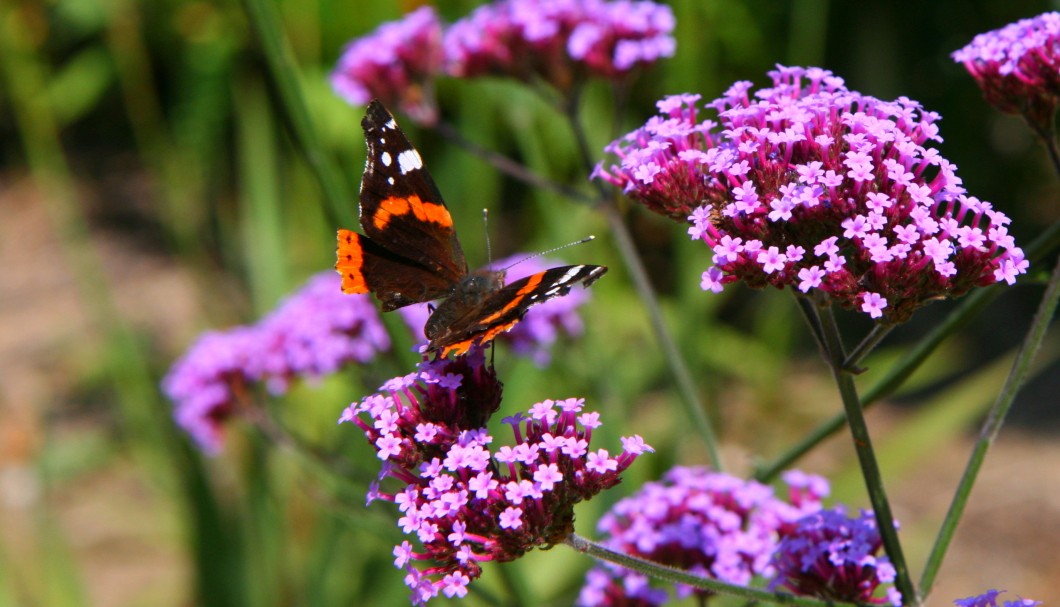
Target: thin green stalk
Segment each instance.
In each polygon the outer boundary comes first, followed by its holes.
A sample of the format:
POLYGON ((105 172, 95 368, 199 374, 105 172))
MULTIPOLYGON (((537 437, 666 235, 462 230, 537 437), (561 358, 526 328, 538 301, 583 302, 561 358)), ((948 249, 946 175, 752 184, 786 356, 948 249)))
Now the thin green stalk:
MULTIPOLYGON (((867 407, 894 393, 947 338, 965 326, 993 301, 1005 291, 1002 285, 981 288, 966 296, 956 308, 941 322, 932 329, 911 349, 873 386, 862 396, 862 406, 867 407)), ((754 476, 757 480, 768 482, 792 465, 819 444, 843 428, 845 421, 845 414, 838 414, 816 428, 772 462, 759 468, 754 476)), ((1033 263, 1060 245, 1060 222, 1055 222, 1024 249, 1027 259, 1033 263)))
POLYGON ((712 578, 697 575, 672 567, 612 550, 604 546, 572 533, 563 542, 573 549, 603 561, 610 562, 664 581, 683 584, 714 593, 739 597, 751 600, 768 602, 773 604, 790 605, 801 607, 853 607, 854 603, 828 601, 779 592, 773 592, 722 582, 712 578))
MULTIPOLYGON (((594 184, 600 195, 602 210, 607 219, 617 247, 630 274, 637 292, 647 311, 654 334, 677 385, 678 392, 686 412, 705 444, 712 464, 719 471, 724 471, 724 465, 719 453, 716 435, 689 369, 671 333, 666 325, 658 298, 633 239, 617 204, 616 193, 595 179, 594 184)), ((584 166, 589 175, 593 169, 592 155, 586 134, 577 112, 577 95, 572 95, 564 110, 573 131, 584 166)))
POLYGON ((860 373, 862 370, 855 367, 894 329, 894 325, 889 325, 875 324, 869 334, 854 349, 843 362, 843 368, 854 373, 860 373))
POLYGON ((327 204, 325 209, 333 225, 352 225, 355 221, 353 199, 323 147, 309 113, 299 80, 299 71, 281 26, 274 3, 270 0, 243 0, 250 26, 260 43, 271 81, 280 98, 283 113, 294 138, 319 182, 327 204))
POLYGON ((857 393, 852 374, 842 366, 846 356, 837 324, 831 306, 821 308, 820 316, 824 339, 824 348, 841 396, 856 452, 869 495, 884 548, 896 571, 895 587, 902 593, 904 605, 917 605, 918 600, 895 528, 895 522, 886 493, 860 400, 857 393))
POLYGON ((1009 375, 986 419, 931 552, 921 578, 921 590, 924 598, 929 594, 963 512, 988 450, 998 435, 1008 412, 1028 376, 1031 365, 1040 347, 1060 300, 1060 258, 1053 271, 1046 290, 1027 335, 1017 354, 1009 375))
MULTIPOLYGON (((646 308, 653 331, 674 377, 685 409, 706 444, 709 456, 715 468, 722 471, 723 464, 717 449, 717 440, 705 407, 698 395, 692 376, 664 321, 656 294, 628 229, 619 212, 612 193, 601 188, 602 203, 601 207, 608 221, 617 246, 630 273, 639 296, 646 308)), ((441 134, 469 152, 483 159, 500 171, 526 184, 555 192, 578 202, 587 202, 592 200, 577 190, 550 180, 533 172, 508 158, 465 139, 450 125, 441 122, 437 127, 441 134)), ((582 159, 591 172, 592 167, 586 138, 572 108, 569 114, 582 159)))

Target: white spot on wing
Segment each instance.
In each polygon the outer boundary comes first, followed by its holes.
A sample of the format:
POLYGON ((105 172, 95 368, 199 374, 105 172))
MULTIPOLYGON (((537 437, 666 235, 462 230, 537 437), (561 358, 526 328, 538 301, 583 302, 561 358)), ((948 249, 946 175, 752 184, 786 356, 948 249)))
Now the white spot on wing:
POLYGON ((580 265, 572 267, 554 284, 559 285, 563 285, 572 280, 584 269, 585 265, 580 265))
POLYGON ((387 181, 389 185, 394 185, 395 183, 395 181, 393 177, 389 177, 388 176, 387 181))
POLYGON ((384 128, 389 129, 396 129, 397 125, 394 119, 392 118, 384 124, 384 128))
POLYGON ((392 164, 392 159, 391 155, 387 152, 383 151, 380 156, 381 161, 383 165, 388 167, 392 164))
POLYGON ((417 151, 413 149, 402 151, 398 156, 398 162, 402 176, 403 175, 415 170, 422 168, 422 159, 417 151))

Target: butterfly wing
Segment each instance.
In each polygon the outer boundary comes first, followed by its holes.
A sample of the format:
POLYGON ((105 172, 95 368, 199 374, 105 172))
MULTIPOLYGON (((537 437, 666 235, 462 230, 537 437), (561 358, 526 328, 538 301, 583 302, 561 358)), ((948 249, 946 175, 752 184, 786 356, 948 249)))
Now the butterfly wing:
POLYGON ((391 251, 443 276, 455 283, 469 271, 455 232, 451 216, 434 181, 423 164, 422 157, 409 141, 392 116, 380 102, 373 100, 369 105, 362 123, 368 150, 366 166, 360 192, 360 222, 365 235, 391 251))
POLYGON ((588 287, 607 271, 606 266, 586 265, 556 267, 518 280, 492 293, 478 305, 470 308, 461 316, 447 321, 436 328, 435 334, 429 334, 428 352, 441 350, 443 357, 453 353, 459 355, 464 353, 474 344, 485 344, 514 327, 532 306, 567 294, 574 285, 581 284, 588 287))
POLYGON ((346 293, 374 293, 381 300, 383 311, 389 311, 414 303, 428 301, 446 296, 468 271, 448 210, 433 180, 423 165, 420 155, 382 104, 373 99, 362 122, 368 150, 367 159, 360 192, 360 222, 365 235, 339 229, 336 269, 342 276, 342 290, 346 293))

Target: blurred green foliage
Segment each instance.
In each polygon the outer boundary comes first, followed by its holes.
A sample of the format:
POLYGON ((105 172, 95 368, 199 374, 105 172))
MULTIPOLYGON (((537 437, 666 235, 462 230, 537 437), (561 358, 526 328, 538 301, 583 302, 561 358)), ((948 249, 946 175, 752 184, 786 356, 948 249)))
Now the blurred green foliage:
MULTIPOLYGON (((70 395, 57 392, 39 407, 45 431, 30 468, 43 482, 30 545, 0 543, 0 605, 86 605, 93 601, 85 563, 74 556, 78 532, 59 524, 57 497, 86 474, 130 464, 158 518, 155 538, 173 547, 176 583, 159 589, 144 588, 124 605, 404 605, 407 594, 389 553, 398 536, 385 505, 361 506, 375 457, 352 430, 333 425, 342 408, 378 382, 410 367, 413 357, 402 353, 371 368, 300 388, 268 407, 295 435, 340 457, 340 476, 247 430, 237 431, 225 456, 207 461, 171 425, 168 405, 155 387, 170 363, 200 330, 253 321, 313 273, 332 266, 336 223, 353 228, 364 149, 359 113, 332 94, 325 77, 346 41, 414 7, 415 2, 285 0, 277 6, 299 69, 311 119, 349 197, 347 209, 331 209, 284 120, 242 5, 224 0, 0 0, 0 190, 21 179, 31 182, 62 245, 39 271, 60 263, 74 278, 63 296, 76 298, 87 311, 93 337, 69 350, 81 358, 67 387, 92 394, 98 416, 83 441, 61 432, 70 395), (118 310, 116 282, 123 278, 97 250, 100 238, 134 242, 133 251, 186 278, 195 310, 160 332, 138 325, 118 310)), ((1039 149, 1018 119, 992 114, 963 70, 947 57, 975 34, 1050 9, 1049 3, 1026 1, 848 3, 823 0, 676 0, 678 53, 638 80, 620 134, 642 124, 663 94, 691 91, 711 100, 736 80, 760 81, 775 63, 825 66, 845 78, 851 88, 882 98, 908 96, 943 114, 941 153, 959 165, 967 188, 1013 215, 1016 238, 1031 236, 1057 217, 1056 190, 1039 149)), ((490 207, 495 256, 547 248, 595 232, 600 241, 563 254, 613 268, 594 289, 587 337, 557 352, 555 365, 545 369, 499 354, 508 412, 548 397, 584 396, 613 423, 602 439, 613 447, 619 434, 636 427, 660 452, 634 466, 623 485, 578 511, 582 534, 610 503, 675 463, 703 463, 705 451, 688 432, 644 314, 606 231, 606 222, 591 210, 512 182, 481 161, 406 123, 452 209, 471 263, 485 260, 479 210, 490 207)), ((628 220, 663 298, 664 312, 718 425, 730 459, 772 457, 839 406, 811 358, 815 350, 786 294, 731 291, 718 298, 697 289, 706 255, 676 226, 632 209, 628 220)), ((511 83, 445 81, 438 92, 443 113, 471 140, 519 159, 531 168, 586 189, 570 129, 539 99, 511 83)), ((489 570, 469 604, 569 605, 589 562, 569 550, 557 549, 489 570)), ((1020 338, 1028 306, 1009 298, 1011 337, 983 330, 946 347, 906 389, 925 388, 981 364, 986 375, 968 375, 950 391, 996 376, 994 359, 1020 338)), ((920 415, 899 438, 916 443, 920 458, 945 444, 925 438, 958 433, 987 405, 939 392, 943 415, 920 415)), ((583 111, 596 150, 613 138, 611 98, 602 87, 589 89, 583 111)), ((892 344, 917 336, 949 308, 942 303, 923 312, 892 344)), ((858 478, 840 473, 836 491, 851 503, 865 503, 858 478)), ((445 0, 438 7, 449 20, 465 15, 477 2, 445 0)), ((907 454, 884 441, 882 453, 904 466, 907 454)), ((900 346, 890 346, 870 361, 885 368, 900 346)), ((854 332, 868 329, 860 320, 849 320, 854 332)))

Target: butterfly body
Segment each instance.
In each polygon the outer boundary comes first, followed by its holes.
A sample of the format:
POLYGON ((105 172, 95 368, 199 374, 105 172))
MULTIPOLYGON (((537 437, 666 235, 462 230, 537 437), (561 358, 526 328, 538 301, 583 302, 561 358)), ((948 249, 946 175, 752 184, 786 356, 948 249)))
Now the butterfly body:
POLYGON ((469 271, 449 211, 421 158, 387 110, 377 101, 371 102, 362 123, 369 151, 360 193, 360 224, 365 234, 339 229, 336 269, 342 276, 342 290, 347 293, 375 293, 386 312, 416 303, 440 300, 424 329, 429 351, 462 354, 475 344, 484 344, 512 328, 534 304, 566 294, 576 283, 587 286, 606 272, 606 266, 578 265, 553 268, 505 285, 503 271, 479 270, 469 271))

